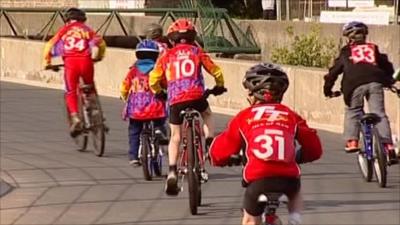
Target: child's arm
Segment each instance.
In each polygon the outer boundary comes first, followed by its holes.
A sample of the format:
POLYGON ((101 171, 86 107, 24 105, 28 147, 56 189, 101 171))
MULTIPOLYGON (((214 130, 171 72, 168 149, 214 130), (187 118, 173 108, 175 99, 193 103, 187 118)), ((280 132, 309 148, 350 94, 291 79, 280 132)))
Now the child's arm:
POLYGON ((165 62, 165 54, 159 58, 156 63, 153 70, 150 72, 149 77, 149 87, 151 91, 155 94, 160 93, 162 90, 162 83, 164 79, 165 67, 164 68, 165 62))
POLYGON ((201 50, 200 51, 200 59, 202 64, 207 72, 213 76, 215 80, 217 86, 223 87, 224 85, 224 80, 222 71, 219 66, 216 65, 211 59, 208 54, 207 54, 201 50))
POLYGON ((389 60, 387 55, 385 54, 380 53, 380 52, 377 45, 376 48, 377 63, 378 67, 385 71, 385 80, 387 80, 387 84, 384 84, 389 86, 391 85, 395 82, 392 76, 394 73, 394 69, 393 65, 389 60))
POLYGON ((311 162, 320 158, 322 154, 322 146, 316 130, 308 127, 305 120, 304 120, 299 117, 300 120, 297 127, 297 133, 296 138, 302 147, 301 148, 301 156, 302 154, 301 161, 302 163, 311 162))
POLYGON ((131 69, 127 74, 125 78, 122 82, 120 88, 120 95, 122 100, 126 101, 132 84, 132 80, 134 77, 134 69, 131 69))
POLYGON ((238 154, 240 151, 242 144, 242 140, 241 135, 239 129, 239 121, 238 117, 234 117, 230 122, 227 129, 217 136, 212 143, 210 147, 209 153, 211 158, 212 165, 217 166, 224 166, 229 160, 231 155, 238 154))
POLYGON ((344 61, 344 49, 342 49, 340 54, 339 57, 336 58, 334 64, 329 70, 328 74, 324 76, 325 83, 324 84, 324 94, 326 97, 330 97, 332 93, 332 87, 334 86, 335 82, 340 74, 343 73, 344 61))

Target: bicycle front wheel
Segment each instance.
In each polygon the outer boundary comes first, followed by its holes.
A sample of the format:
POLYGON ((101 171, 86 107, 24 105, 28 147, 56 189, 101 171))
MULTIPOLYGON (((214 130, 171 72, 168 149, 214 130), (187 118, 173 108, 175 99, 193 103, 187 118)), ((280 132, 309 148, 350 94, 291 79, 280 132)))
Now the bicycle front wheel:
POLYGON ((387 163, 385 151, 379 134, 376 128, 374 128, 373 133, 373 146, 375 159, 374 164, 375 174, 377 178, 378 183, 380 187, 386 187, 387 179, 387 163))
POLYGON ((367 156, 366 155, 366 147, 364 144, 364 136, 362 135, 361 134, 360 143, 361 144, 359 153, 357 155, 357 160, 358 166, 363 177, 366 182, 370 182, 372 180, 373 170, 373 160, 368 160, 367 156))
POLYGON ((196 151, 194 144, 194 133, 192 129, 192 127, 189 127, 186 132, 187 147, 188 159, 188 169, 187 173, 188 177, 188 183, 189 201, 190 211, 192 215, 196 215, 197 214, 197 210, 199 203, 199 199, 200 195, 199 192, 200 188, 199 183, 200 183, 198 175, 196 169, 197 171, 198 165, 198 161, 196 151))
POLYGON ((94 95, 94 100, 92 104, 91 115, 91 124, 92 122, 91 131, 93 144, 95 155, 100 157, 104 154, 105 144, 105 132, 104 119, 102 110, 100 106, 100 103, 97 95, 94 95))

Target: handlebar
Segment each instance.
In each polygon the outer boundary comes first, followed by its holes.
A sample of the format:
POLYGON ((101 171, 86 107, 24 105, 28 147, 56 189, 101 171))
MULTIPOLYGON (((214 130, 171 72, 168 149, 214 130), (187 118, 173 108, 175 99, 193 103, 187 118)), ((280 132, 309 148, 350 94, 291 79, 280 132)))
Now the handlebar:
POLYGON ((393 84, 390 88, 389 86, 389 90, 394 93, 400 98, 400 88, 398 88, 394 85, 393 84))
POLYGON ((333 98, 341 96, 343 94, 339 91, 335 91, 333 92, 332 93, 329 97, 328 95, 328 98, 333 98))
MULTIPOLYGON (((55 65, 50 64, 51 65, 47 65, 45 68, 45 70, 51 70, 57 72, 63 67, 66 65, 62 64, 53 64, 55 65)), ((97 63, 98 62, 102 60, 100 59, 92 59, 93 63, 97 63)))
POLYGON ((206 100, 210 95, 212 95, 216 96, 221 95, 226 92, 227 92, 227 88, 223 87, 215 86, 211 89, 206 89, 203 95, 203 96, 206 100))

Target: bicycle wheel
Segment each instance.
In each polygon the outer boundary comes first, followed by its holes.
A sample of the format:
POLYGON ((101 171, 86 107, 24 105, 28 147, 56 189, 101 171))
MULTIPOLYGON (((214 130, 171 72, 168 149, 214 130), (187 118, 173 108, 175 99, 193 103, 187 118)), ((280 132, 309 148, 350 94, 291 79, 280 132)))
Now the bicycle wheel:
POLYGON ((95 93, 93 101, 91 101, 91 108, 92 106, 90 118, 91 116, 91 131, 93 144, 95 155, 100 157, 104 154, 105 144, 105 130, 103 114, 98 97, 95 93))
POLYGON ((364 137, 361 133, 360 138, 360 150, 358 154, 357 153, 357 158, 358 166, 363 177, 366 182, 370 182, 372 180, 373 170, 373 160, 368 160, 366 155, 365 150, 366 146, 364 144, 364 137))
POLYGON ((385 151, 379 134, 376 128, 374 128, 373 131, 373 144, 374 154, 375 158, 374 163, 375 174, 377 178, 378 183, 380 187, 386 187, 387 179, 387 163, 385 151))
POLYGON ((187 173, 188 177, 188 183, 189 201, 190 211, 192 215, 196 215, 197 213, 197 209, 199 202, 199 183, 200 183, 198 175, 196 170, 198 162, 197 157, 196 150, 194 144, 194 139, 193 134, 194 136, 193 128, 189 127, 186 132, 187 147, 188 159, 188 169, 187 173))
MULTIPOLYGON (((77 150, 82 152, 86 150, 88 142, 88 136, 86 132, 82 132, 82 133, 75 137, 72 137, 73 140, 77 147, 77 150)), ((78 101, 79 117, 84 125, 85 123, 85 119, 83 115, 83 111, 85 110, 83 106, 81 95, 78 95, 78 101)), ((71 120, 69 111, 67 107, 66 106, 65 111, 67 116, 68 124, 68 129, 71 125, 71 120)))
POLYGON ((152 157, 152 168, 156 176, 161 176, 162 174, 162 154, 160 154, 161 149, 160 148, 160 144, 159 146, 158 141, 157 138, 154 142, 154 155, 152 157))
POLYGON ((143 134, 141 137, 141 154, 140 158, 142 166, 144 178, 148 181, 152 180, 151 160, 150 154, 149 154, 151 150, 149 136, 148 138, 147 134, 143 134))

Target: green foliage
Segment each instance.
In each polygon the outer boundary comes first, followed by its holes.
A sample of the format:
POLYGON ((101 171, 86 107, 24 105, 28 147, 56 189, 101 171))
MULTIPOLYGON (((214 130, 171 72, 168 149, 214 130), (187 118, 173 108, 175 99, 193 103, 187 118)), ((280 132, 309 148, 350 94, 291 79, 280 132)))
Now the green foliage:
POLYGON ((332 38, 320 38, 320 26, 313 26, 311 30, 308 34, 295 35, 294 31, 292 26, 288 26, 286 30, 288 34, 293 40, 289 48, 288 46, 273 48, 271 56, 271 60, 275 63, 291 65, 297 65, 311 67, 316 67, 327 68, 337 54, 338 49, 334 42, 332 38))

